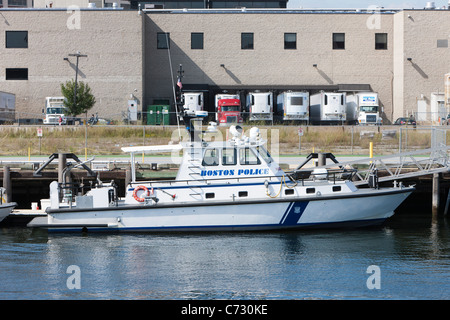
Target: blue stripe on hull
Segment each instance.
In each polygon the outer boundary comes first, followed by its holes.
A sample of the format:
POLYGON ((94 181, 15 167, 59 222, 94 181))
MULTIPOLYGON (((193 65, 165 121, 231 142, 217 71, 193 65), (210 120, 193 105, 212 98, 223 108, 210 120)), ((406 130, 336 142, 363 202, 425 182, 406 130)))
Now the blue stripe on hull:
POLYGON ((280 224, 287 226, 290 226, 297 225, 298 222, 306 208, 309 202, 310 201, 305 201, 301 202, 293 202, 289 205, 280 222, 280 224))
MULTIPOLYGON (((367 227, 381 225, 388 218, 381 218, 383 219, 361 220, 348 221, 340 222, 308 223, 291 225, 287 224, 263 225, 240 225, 218 226, 192 226, 188 227, 184 226, 180 227, 147 227, 125 228, 87 228, 88 231, 93 232, 173 232, 208 232, 253 231, 277 231, 296 230, 319 229, 348 228, 354 228, 367 227)), ((49 232, 78 232, 83 230, 80 228, 75 228, 53 229, 49 228, 49 232)))

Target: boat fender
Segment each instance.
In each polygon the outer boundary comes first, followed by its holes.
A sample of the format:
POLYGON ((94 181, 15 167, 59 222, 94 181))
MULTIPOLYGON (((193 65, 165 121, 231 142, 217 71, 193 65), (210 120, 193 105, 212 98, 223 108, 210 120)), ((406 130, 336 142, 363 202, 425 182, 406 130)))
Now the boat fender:
MULTIPOLYGON (((133 197, 136 201, 140 202, 144 202, 145 201, 145 197, 148 197, 150 194, 149 190, 144 186, 140 185, 141 186, 136 187, 133 192, 133 197), (144 192, 142 196, 140 198, 137 194, 138 190, 139 192, 140 190, 144 190, 144 192)), ((153 189, 152 187, 151 192, 153 195, 153 189)))

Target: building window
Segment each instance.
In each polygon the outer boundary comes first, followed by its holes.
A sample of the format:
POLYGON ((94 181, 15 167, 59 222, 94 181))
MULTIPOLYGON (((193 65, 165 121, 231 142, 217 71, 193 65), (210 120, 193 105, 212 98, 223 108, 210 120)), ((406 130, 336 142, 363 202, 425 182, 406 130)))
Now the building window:
POLYGON ((387 50, 387 33, 376 33, 375 36, 375 49, 378 50, 387 50))
POLYGON ((25 0, 9 0, 8 2, 8 6, 11 7, 27 7, 27 1, 25 0))
POLYGON ((28 80, 28 68, 6 68, 6 80, 28 80))
POLYGON ((254 49, 254 44, 253 33, 241 33, 241 49, 245 50, 254 49))
POLYGON ((296 49, 296 33, 285 33, 284 36, 284 49, 296 49))
POLYGON ((157 49, 169 49, 170 39, 170 33, 157 33, 157 49))
POLYGON ((437 48, 448 48, 448 40, 446 39, 438 39, 437 42, 437 48))
POLYGON ((6 48, 28 48, 28 32, 26 31, 6 31, 6 48))
POLYGON ((203 49, 203 38, 204 34, 202 33, 191 33, 191 49, 203 49))
POLYGON ((345 33, 333 33, 333 49, 340 50, 346 49, 345 48, 345 33))

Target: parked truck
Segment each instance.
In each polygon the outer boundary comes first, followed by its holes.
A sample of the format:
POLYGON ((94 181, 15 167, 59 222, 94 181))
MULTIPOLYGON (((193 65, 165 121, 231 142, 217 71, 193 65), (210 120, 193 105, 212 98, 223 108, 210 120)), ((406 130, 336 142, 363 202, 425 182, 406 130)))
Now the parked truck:
POLYGON ((68 117, 66 114, 67 109, 64 104, 65 98, 63 97, 46 97, 45 105, 45 109, 41 110, 44 114, 43 124, 48 125, 59 125, 73 124, 77 123, 82 124, 81 118, 73 117, 68 117))
POLYGON ((0 123, 11 123, 15 121, 15 94, 3 92, 0 92, 0 123))
POLYGON ((341 124, 346 122, 346 93, 338 92, 327 92, 321 91, 321 92, 310 96, 310 121, 314 124, 341 124))
POLYGON ((278 113, 282 115, 284 121, 294 120, 309 122, 309 92, 296 92, 286 91, 288 92, 283 92, 277 96, 277 109, 278 113))
POLYGON ((369 124, 378 125, 382 125, 382 119, 380 115, 380 108, 379 104, 378 93, 372 92, 362 92, 349 95, 347 95, 347 118, 350 124, 371 125, 369 124))
POLYGON ((251 92, 247 94, 246 103, 247 109, 249 113, 249 120, 254 121, 260 120, 273 121, 273 92, 251 92))
POLYGON ((243 121, 241 110, 241 103, 239 94, 217 94, 215 97, 215 101, 216 121, 221 125, 227 125, 235 123, 242 123, 243 121))
POLYGON ((186 92, 182 93, 182 98, 184 103, 183 106, 185 112, 189 115, 193 115, 198 111, 203 111, 204 106, 204 102, 203 93, 201 92, 186 92))

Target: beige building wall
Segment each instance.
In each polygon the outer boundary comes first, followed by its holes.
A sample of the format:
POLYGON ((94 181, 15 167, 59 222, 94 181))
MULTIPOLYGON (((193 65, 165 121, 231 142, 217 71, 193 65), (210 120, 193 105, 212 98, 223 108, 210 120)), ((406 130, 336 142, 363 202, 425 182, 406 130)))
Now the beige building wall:
POLYGON ((450 72, 450 11, 446 10, 407 10, 396 14, 402 16, 404 21, 403 34, 403 54, 400 58, 401 51, 397 54, 397 60, 400 61, 403 57, 403 105, 395 106, 399 116, 402 109, 404 117, 418 111, 418 100, 425 100, 429 121, 432 115, 431 98, 431 93, 444 93, 445 87, 445 74, 450 72), (443 47, 437 47, 438 40, 442 43, 448 43, 443 47), (412 61, 407 61, 409 57, 412 61))
POLYGON ((40 118, 46 96, 60 96, 60 84, 75 77, 75 58, 67 55, 79 51, 89 57, 80 59, 78 80, 87 82, 93 90, 97 103, 92 111, 106 117, 119 118, 127 109, 127 101, 132 97, 138 99, 140 111, 157 99, 173 100, 173 87, 179 65, 183 64, 184 73, 183 84, 203 84, 211 86, 234 86, 268 88, 290 86, 324 86, 346 84, 369 84, 374 91, 379 92, 385 118, 392 121, 399 117, 416 113, 419 100, 426 102, 426 108, 431 112, 431 93, 444 93, 444 75, 450 72, 450 47, 437 47, 438 39, 441 45, 450 42, 450 10, 407 10, 394 13, 373 14, 367 13, 258 13, 242 12, 236 13, 209 11, 198 13, 178 11, 173 13, 153 11, 143 12, 116 10, 92 10, 70 11, 53 9, 45 10, 0 10, 0 58, 0 91, 16 94, 16 108, 21 118, 40 118), (5 31, 28 31, 28 49, 5 48, 5 31), (28 68, 28 80, 5 80, 5 68, 28 68), (157 49, 157 32, 170 32, 171 50, 157 49), (191 49, 191 32, 204 32, 204 50, 191 49), (241 50, 241 32, 254 33, 254 50, 241 50), (345 50, 332 50, 332 33, 345 33, 345 50), (387 50, 375 50, 375 33, 385 33, 389 36, 387 50), (284 50, 284 33, 297 33, 297 49, 284 50))
POLYGON ((132 93, 142 104, 143 84, 143 60, 142 17, 134 11, 94 10, 79 11, 53 10, 22 10, 14 11, 0 10, 0 23, 2 31, 0 35, 0 90, 16 94, 16 108, 21 118, 40 118, 46 96, 61 96, 60 84, 75 78, 76 58, 67 55, 79 51, 89 57, 80 58, 78 80, 89 84, 97 102, 91 112, 96 112, 105 117, 120 117, 122 111, 127 111, 127 102, 132 93), (5 31, 28 31, 28 48, 5 48, 5 31), (6 68, 28 68, 28 80, 6 80, 5 76, 6 68))
POLYGON ((393 38, 393 14, 337 14, 267 13, 263 14, 247 13, 188 13, 175 14, 157 13, 147 13, 145 36, 147 61, 146 66, 147 102, 155 98, 172 96, 171 76, 168 50, 156 49, 156 34, 161 31, 170 33, 171 44, 170 53, 175 80, 177 67, 182 64, 185 72, 183 82, 189 84, 204 84, 222 86, 240 85, 245 86, 275 86, 349 84, 370 84, 373 90, 379 92, 381 101, 388 116, 392 114, 392 64, 394 43, 393 38), (204 32, 204 50, 194 50, 190 48, 191 32, 204 32), (254 32, 254 50, 241 50, 241 32, 254 32), (297 50, 284 50, 284 33, 297 33, 297 50), (345 33, 345 50, 332 50, 332 33, 345 33), (388 50, 375 50, 375 33, 388 33, 388 50))
POLYGON ((406 63, 406 58, 404 54, 404 17, 403 12, 398 12, 400 13, 395 14, 393 20, 393 36, 392 36, 394 44, 393 53, 393 62, 392 60, 393 76, 392 82, 393 90, 393 106, 391 110, 391 117, 392 121, 404 115, 403 109, 404 101, 404 70, 406 63))

